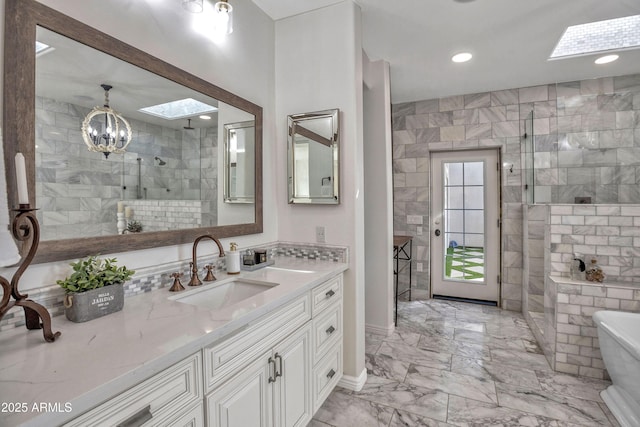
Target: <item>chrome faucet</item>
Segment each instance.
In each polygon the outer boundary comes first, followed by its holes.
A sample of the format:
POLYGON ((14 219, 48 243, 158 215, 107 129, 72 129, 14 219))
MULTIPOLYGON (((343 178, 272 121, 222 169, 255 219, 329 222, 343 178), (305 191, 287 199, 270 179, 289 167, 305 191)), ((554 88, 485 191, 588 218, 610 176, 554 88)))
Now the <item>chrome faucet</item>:
MULTIPOLYGON (((219 251, 219 257, 225 257, 224 249, 218 239, 212 236, 207 234, 208 235, 203 235, 196 238, 193 244, 192 253, 192 260, 191 264, 192 270, 191 278, 188 284, 190 286, 198 286, 202 285, 202 281, 198 278, 197 255, 197 247, 200 241, 206 238, 210 239, 214 241, 218 247, 219 251)), ((215 276, 212 273, 212 267, 208 266, 208 273, 204 280, 207 281, 211 281, 216 280, 215 276)))

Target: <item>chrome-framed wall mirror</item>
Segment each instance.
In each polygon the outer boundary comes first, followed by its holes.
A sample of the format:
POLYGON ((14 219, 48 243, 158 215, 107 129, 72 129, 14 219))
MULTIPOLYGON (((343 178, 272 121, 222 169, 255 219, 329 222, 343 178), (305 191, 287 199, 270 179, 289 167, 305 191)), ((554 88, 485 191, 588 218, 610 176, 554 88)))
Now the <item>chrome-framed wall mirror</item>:
POLYGON ((293 115, 288 116, 288 174, 289 204, 340 204, 339 193, 340 184, 339 169, 339 147, 340 143, 339 130, 339 109, 333 109, 293 115))
POLYGON ((254 167, 255 125, 253 121, 244 121, 246 122, 229 123, 224 125, 224 176, 225 180, 224 185, 224 203, 253 203, 255 190, 254 167))
POLYGON ((99 252, 103 254, 186 243, 207 232, 221 238, 262 232, 262 108, 257 105, 33 0, 5 0, 4 147, 9 208, 17 206, 14 156, 21 151, 26 157, 30 203, 37 208, 42 232, 36 263, 76 258, 99 252), (252 122, 252 154, 253 196, 242 205, 225 205, 222 185, 225 123, 252 122), (106 118, 102 128, 81 126, 94 107, 108 104, 129 122, 131 140, 124 153, 113 152, 107 155, 88 150, 90 143, 110 134, 124 143, 125 133, 110 132, 106 118), (126 213, 127 222, 139 222, 143 229, 122 230, 117 223, 117 213, 126 213), (175 100, 184 100, 182 105, 167 105, 175 100))

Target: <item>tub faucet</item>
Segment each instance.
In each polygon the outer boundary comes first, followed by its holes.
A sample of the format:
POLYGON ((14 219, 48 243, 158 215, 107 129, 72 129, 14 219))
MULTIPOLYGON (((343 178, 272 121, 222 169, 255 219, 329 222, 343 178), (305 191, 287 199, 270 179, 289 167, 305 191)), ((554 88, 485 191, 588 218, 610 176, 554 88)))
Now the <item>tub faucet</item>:
MULTIPOLYGON (((196 238, 193 244, 192 253, 192 259, 191 266, 192 270, 191 278, 188 284, 190 286, 198 286, 202 285, 202 281, 198 278, 197 255, 197 247, 200 241, 206 238, 210 239, 214 241, 218 247, 219 251, 219 257, 225 257, 224 249, 218 239, 212 236, 207 234, 208 235, 203 235, 196 238)), ((205 277, 205 281, 209 281, 216 280, 215 276, 211 273, 211 269, 209 269, 209 274, 205 277)))

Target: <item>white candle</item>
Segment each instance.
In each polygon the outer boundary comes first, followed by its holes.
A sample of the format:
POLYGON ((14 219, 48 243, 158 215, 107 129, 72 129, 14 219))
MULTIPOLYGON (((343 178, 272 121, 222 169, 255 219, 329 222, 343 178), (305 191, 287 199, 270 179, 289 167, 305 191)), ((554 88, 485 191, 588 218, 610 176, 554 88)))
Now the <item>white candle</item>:
POLYGON ((18 200, 19 204, 29 204, 29 199, 27 181, 25 161, 24 155, 21 153, 17 153, 15 157, 16 180, 17 184, 18 196, 18 200))
POLYGON ((117 204, 117 211, 118 213, 122 213, 124 210, 124 202, 122 201, 118 201, 117 204))
POLYGON ((132 216, 132 208, 128 206, 126 207, 125 208, 125 217, 127 218, 131 218, 132 216))

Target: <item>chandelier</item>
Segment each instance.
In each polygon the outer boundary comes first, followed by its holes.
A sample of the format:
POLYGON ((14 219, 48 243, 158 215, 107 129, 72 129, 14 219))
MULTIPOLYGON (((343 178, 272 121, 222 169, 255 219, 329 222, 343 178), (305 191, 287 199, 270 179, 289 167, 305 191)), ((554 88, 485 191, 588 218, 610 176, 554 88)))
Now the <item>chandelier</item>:
POLYGON ((83 121, 81 130, 84 142, 87 146, 89 151, 96 152, 102 152, 107 159, 110 153, 122 154, 131 141, 132 137, 132 130, 130 125, 126 119, 109 106, 109 91, 113 86, 106 84, 100 84, 105 92, 105 99, 103 107, 96 107, 89 112, 83 121))

